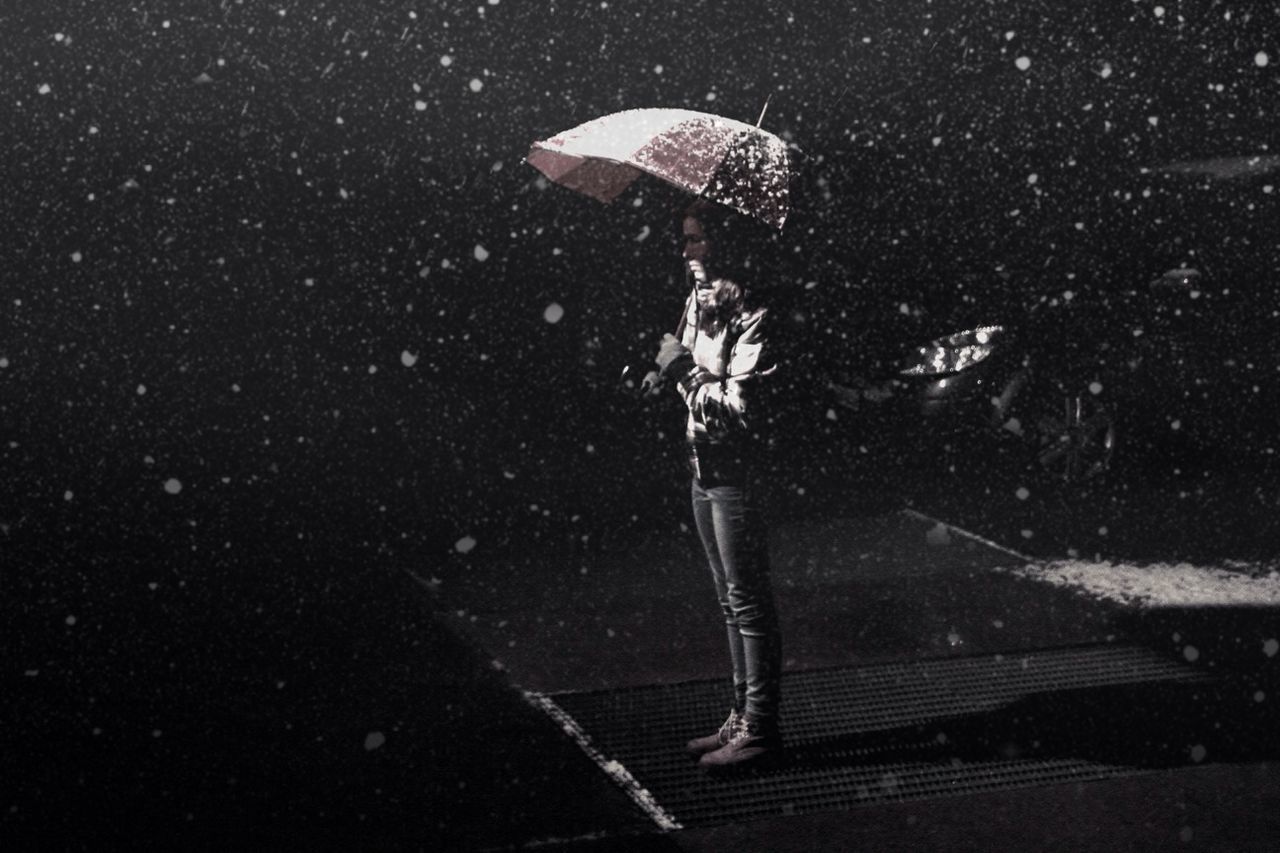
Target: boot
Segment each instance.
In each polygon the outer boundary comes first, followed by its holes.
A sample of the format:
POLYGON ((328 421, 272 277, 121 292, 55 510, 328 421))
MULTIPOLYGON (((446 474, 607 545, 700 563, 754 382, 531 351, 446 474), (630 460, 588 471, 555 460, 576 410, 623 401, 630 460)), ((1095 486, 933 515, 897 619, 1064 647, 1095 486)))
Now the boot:
POLYGON ((782 754, 782 740, 775 721, 743 714, 739 718, 726 744, 703 755, 699 760, 699 766, 710 772, 726 771, 775 764, 782 754))
POLYGON ((740 716, 736 709, 731 709, 728 717, 716 733, 691 740, 686 744, 686 751, 692 756, 696 758, 725 746, 729 741, 732 734, 738 723, 740 716))

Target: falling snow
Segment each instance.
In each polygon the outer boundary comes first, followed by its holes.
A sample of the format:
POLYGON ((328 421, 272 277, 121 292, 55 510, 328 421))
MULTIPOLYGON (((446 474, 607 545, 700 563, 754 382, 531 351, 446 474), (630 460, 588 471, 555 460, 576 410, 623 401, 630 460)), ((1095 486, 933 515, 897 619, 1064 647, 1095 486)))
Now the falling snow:
MULTIPOLYGON (((1280 368, 1266 345, 1280 315, 1273 278, 1277 213, 1272 15, 1245 5, 1121 2, 1080 9, 1049 4, 760 4, 749 28, 728 23, 704 3, 636 18, 625 4, 393 3, 371 15, 355 5, 223 2, 167 19, 151 4, 106 4, 81 17, 41 6, 41 23, 8 39, 3 86, 10 127, 0 408, 7 499, 0 508, 0 549, 14 572, 25 621, 55 636, 47 648, 23 633, 14 665, 56 719, 112 748, 202 759, 158 699, 207 677, 211 694, 247 704, 207 715, 217 721, 325 682, 274 667, 342 664, 292 629, 318 625, 371 631, 351 672, 372 676, 398 639, 421 640, 394 602, 363 626, 357 600, 403 569, 421 574, 420 594, 445 597, 481 572, 493 593, 538 589, 551 632, 584 583, 607 575, 610 559, 693 543, 675 398, 641 401, 618 385, 622 366, 651 364, 658 338, 676 322, 685 284, 669 221, 674 203, 711 185, 654 188, 658 150, 612 203, 581 196, 524 162, 532 144, 619 109, 661 105, 718 115, 764 128, 804 169, 792 192, 784 236, 798 266, 767 286, 797 303, 793 325, 822 381, 785 381, 786 390, 815 392, 782 443, 787 475, 775 485, 798 517, 830 511, 828 483, 845 499, 892 493, 921 506, 953 485, 1007 546, 1073 557, 1023 565, 1017 575, 1134 608, 1280 605, 1280 579, 1271 563, 1180 562, 1160 536, 1186 519, 1224 538, 1274 524, 1275 395, 1280 368), (1072 379, 1067 398, 1118 416, 1117 471, 1084 501, 1014 460, 1044 448, 1061 409, 1003 408, 1004 382, 978 392, 1002 448, 990 457, 961 442, 908 448, 882 410, 914 401, 897 372, 904 354, 995 315, 1061 332, 1027 376, 1072 379), (1178 313, 1158 314, 1151 282, 1176 265, 1204 272, 1178 313), (1224 450, 1250 484, 1223 498, 1196 466, 1204 447, 1224 450), (209 613, 224 621, 208 663, 183 656, 209 613), (1174 480, 1166 500, 1139 506, 1132 470, 1174 480), (134 698, 127 727, 109 717, 111 696, 134 698), (232 668, 247 658, 270 660, 251 680, 232 668), (1213 330, 1207 339, 1174 339, 1178 325, 1213 330), (849 398, 822 394, 829 379, 849 382, 849 398), (1116 518, 1106 501, 1117 493, 1135 512, 1116 518), (557 569, 546 583, 529 565, 535 556, 557 569), (937 462, 937 479, 903 472, 937 462), (137 669, 125 684, 92 680, 137 669)), ((374 702, 316 748, 384 763, 403 729, 374 702)), ((931 614, 928 643, 979 652, 976 627, 1014 634, 1012 613, 931 614)), ((932 522, 911 530, 909 547, 948 562, 971 544, 954 528, 932 522)), ((826 553, 814 545, 813 561, 857 578, 877 561, 870 545, 826 553)), ((301 749, 314 721, 295 706, 255 718, 301 749)), ((1188 732, 1168 745, 1193 764, 1229 760, 1204 732, 1188 732)), ((634 651, 633 623, 596 621, 585 634, 634 651)), ((418 802, 393 779, 347 787, 385 803, 418 802)), ((155 812, 186 816, 169 779, 155 778, 155 812)), ((1248 637, 1248 656, 1274 667, 1280 637, 1248 637)), ((250 780, 215 762, 206 777, 242 794, 250 780)), ((1211 648, 1182 638, 1174 654, 1203 666, 1211 648)), ((1240 695, 1260 715, 1276 697, 1253 684, 1240 695)), ((865 796, 904 790, 890 773, 863 786, 865 796)), ((443 754, 417 731, 406 737, 430 764, 443 754)), ((388 813, 353 801, 351 813, 372 826, 388 813)), ((42 736, 29 738, 33 752, 75 752, 42 736)), ((1160 829, 1191 842, 1190 815, 1160 829)), ((80 778, 43 764, 32 779, 80 778)), ((15 795, 4 806, 20 820, 31 802, 15 795)))

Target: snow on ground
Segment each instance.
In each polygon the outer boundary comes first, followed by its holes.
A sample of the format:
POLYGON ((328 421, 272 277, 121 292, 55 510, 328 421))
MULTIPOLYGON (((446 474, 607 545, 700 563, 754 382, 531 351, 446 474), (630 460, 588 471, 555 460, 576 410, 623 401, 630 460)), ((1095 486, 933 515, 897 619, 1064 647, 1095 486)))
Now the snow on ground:
POLYGON ((1147 607, 1258 605, 1280 605, 1280 571, 1274 566, 1232 564, 1230 569, 1182 563, 1156 563, 1144 565, 1076 560, 1059 560, 1041 564, 1033 564, 1010 570, 1015 574, 1060 586, 1082 590, 1095 597, 1125 604, 1147 607))

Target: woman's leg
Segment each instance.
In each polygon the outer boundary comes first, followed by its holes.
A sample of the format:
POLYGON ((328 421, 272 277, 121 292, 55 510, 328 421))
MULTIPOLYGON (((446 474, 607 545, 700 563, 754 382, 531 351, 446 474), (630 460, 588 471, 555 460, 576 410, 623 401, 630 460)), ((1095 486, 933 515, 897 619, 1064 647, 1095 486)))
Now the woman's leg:
POLYGON ((691 490, 694 521, 705 550, 710 568, 718 601, 724 616, 732 669, 734 690, 734 708, 739 713, 744 712, 747 695, 747 674, 744 644, 729 596, 729 587, 726 577, 715 530, 713 499, 706 489, 694 478, 691 490))
POLYGON ((736 486, 718 486, 702 490, 707 494, 716 553, 713 558, 708 548, 722 603, 727 602, 727 621, 731 619, 739 636, 746 685, 745 712, 769 728, 776 728, 779 714, 781 669, 781 641, 770 577, 766 523, 762 512, 754 505, 749 490, 736 486))

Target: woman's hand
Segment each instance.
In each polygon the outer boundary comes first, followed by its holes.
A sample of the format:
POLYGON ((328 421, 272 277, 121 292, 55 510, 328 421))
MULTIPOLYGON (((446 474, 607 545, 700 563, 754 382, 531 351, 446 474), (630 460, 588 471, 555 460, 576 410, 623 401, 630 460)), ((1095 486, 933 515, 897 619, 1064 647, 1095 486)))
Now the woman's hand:
POLYGON ((678 371, 687 362, 685 369, 692 368, 692 353, 673 335, 669 333, 663 336, 660 348, 655 360, 662 375, 667 376, 674 370, 678 371))

